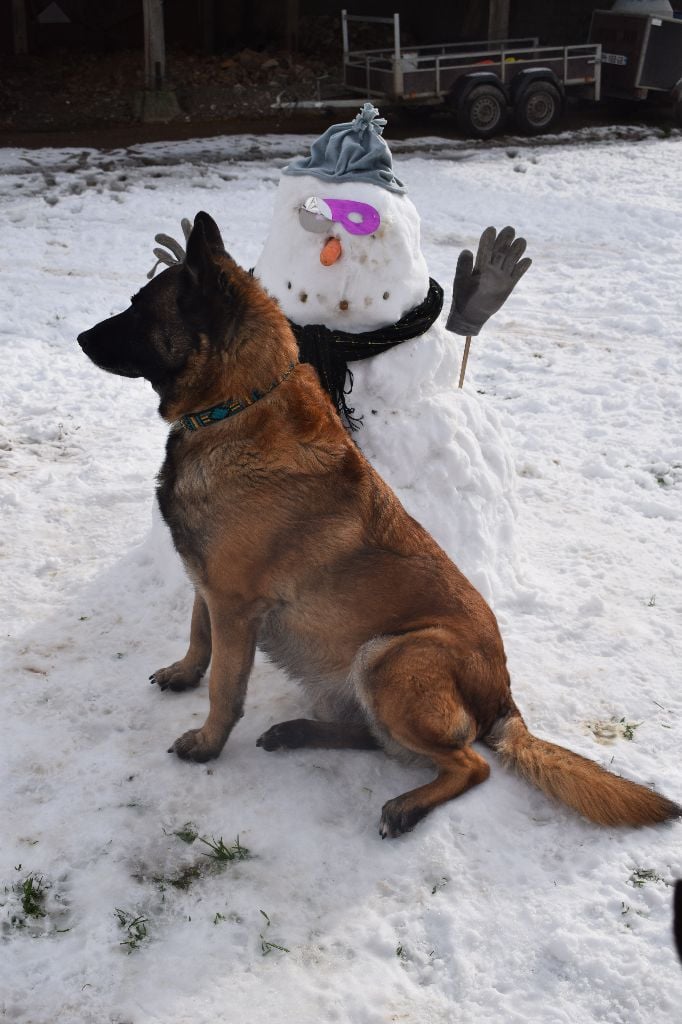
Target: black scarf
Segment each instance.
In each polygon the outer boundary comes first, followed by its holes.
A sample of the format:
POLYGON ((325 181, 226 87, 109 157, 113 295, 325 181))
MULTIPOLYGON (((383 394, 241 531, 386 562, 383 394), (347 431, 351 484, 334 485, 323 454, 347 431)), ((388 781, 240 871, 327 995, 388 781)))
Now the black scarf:
POLYGON ((360 426, 363 417, 353 417, 354 409, 346 404, 346 396, 352 392, 353 376, 346 363, 352 361, 365 359, 381 353, 404 341, 420 336, 427 331, 440 315, 443 302, 443 290, 435 280, 431 279, 426 299, 407 313, 397 322, 380 329, 356 334, 339 330, 331 330, 323 325, 315 324, 302 326, 290 321, 290 325, 298 343, 300 360, 314 366, 318 373, 322 384, 330 395, 339 413, 347 422, 352 431, 360 426))

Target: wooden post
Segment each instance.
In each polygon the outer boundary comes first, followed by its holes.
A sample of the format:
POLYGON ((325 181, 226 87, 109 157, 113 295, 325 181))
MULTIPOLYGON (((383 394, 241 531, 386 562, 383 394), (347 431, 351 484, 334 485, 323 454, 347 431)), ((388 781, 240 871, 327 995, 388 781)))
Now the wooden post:
POLYGON ((488 11, 488 39, 492 41, 509 38, 509 24, 510 0, 489 0, 488 11))
POLYGON ((145 55, 145 88, 149 90, 160 90, 164 87, 165 73, 165 45, 163 11, 163 0, 143 0, 145 55))
POLYGON ((166 85, 165 79, 166 71, 163 0, 143 0, 144 32, 145 87, 136 99, 135 106, 136 116, 144 122, 168 122, 179 116, 181 112, 174 90, 166 85))
POLYGON ((468 361, 471 343, 471 337, 469 334, 466 338, 460 372, 459 383, 459 388, 463 387, 466 370, 468 361))
POLYGON ((28 39, 26 5, 26 0, 12 0, 13 19, 14 53, 17 55, 23 55, 28 53, 28 39))

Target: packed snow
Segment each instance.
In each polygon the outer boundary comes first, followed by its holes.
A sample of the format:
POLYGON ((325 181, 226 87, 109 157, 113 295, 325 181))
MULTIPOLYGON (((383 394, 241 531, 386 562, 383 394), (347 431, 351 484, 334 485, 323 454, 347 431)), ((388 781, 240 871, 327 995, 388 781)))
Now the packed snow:
MULTIPOLYGON (((0 150, 2 406, 0 410, 0 483, 4 686, 0 692, 3 838, 0 861, 0 1019, 23 1024, 192 1024, 283 1022, 522 1024, 674 1024, 682 1004, 682 971, 673 952, 670 927, 671 882, 682 875, 679 823, 636 831, 601 829, 552 804, 492 760, 490 781, 435 811, 408 836, 382 843, 377 828, 381 804, 426 777, 375 752, 305 751, 266 754, 254 741, 269 725, 308 712, 297 686, 258 659, 243 717, 218 761, 200 767, 166 753, 172 740, 206 715, 206 687, 177 696, 148 685, 149 674, 185 653, 192 596, 154 507, 154 484, 166 433, 148 384, 103 374, 80 353, 75 335, 122 308, 146 280, 155 232, 177 234, 180 217, 204 208, 215 217, 234 257, 254 267, 270 230, 283 163, 308 151, 312 139, 283 136, 158 144, 107 153, 90 150, 0 150)), ((448 415, 426 420, 420 449, 417 411, 407 409, 402 464, 399 430, 365 422, 364 450, 397 475, 402 498, 431 496, 420 517, 437 533, 465 508, 510 496, 506 528, 492 537, 469 513, 459 563, 479 566, 506 640, 515 697, 532 730, 681 801, 680 597, 682 578, 682 350, 679 339, 682 232, 681 134, 648 134, 633 129, 489 146, 429 139, 392 146, 395 166, 421 219, 421 243, 429 273, 449 292, 458 252, 475 246, 484 226, 512 224, 527 240, 534 264, 509 301, 474 340, 460 407, 485 468, 479 493, 459 494, 446 456, 448 415)), ((357 387, 376 386, 396 405, 407 383, 394 352, 378 357, 357 387)), ((436 328, 449 344, 438 388, 455 388, 462 341, 436 328)))

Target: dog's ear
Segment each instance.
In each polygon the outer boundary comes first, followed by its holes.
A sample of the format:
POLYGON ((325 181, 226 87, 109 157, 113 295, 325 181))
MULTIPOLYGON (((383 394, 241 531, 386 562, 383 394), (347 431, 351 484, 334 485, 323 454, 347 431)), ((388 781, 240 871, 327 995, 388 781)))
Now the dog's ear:
POLYGON ((209 292, 217 288, 223 292, 227 282, 217 259, 218 255, 226 253, 217 223, 203 210, 196 215, 193 228, 187 242, 185 265, 194 282, 205 292, 209 292))

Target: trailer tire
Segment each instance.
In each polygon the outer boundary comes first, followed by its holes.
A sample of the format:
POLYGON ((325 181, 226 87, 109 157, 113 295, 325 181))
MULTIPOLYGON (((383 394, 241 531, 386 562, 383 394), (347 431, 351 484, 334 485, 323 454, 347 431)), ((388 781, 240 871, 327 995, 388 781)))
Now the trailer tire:
POLYGON ((465 134, 476 138, 485 139, 493 137, 503 126, 505 122, 507 109, 507 100, 502 90, 493 84, 485 83, 472 88, 457 106, 457 119, 460 130, 465 134))
POLYGON ((523 134, 534 135, 550 130, 560 118, 562 111, 562 102, 561 95, 557 87, 550 82, 545 80, 531 82, 520 94, 516 100, 514 107, 514 118, 516 125, 523 134))
POLYGON ((679 97, 674 104, 673 109, 673 115, 676 122, 678 126, 682 127, 682 97, 679 97))

